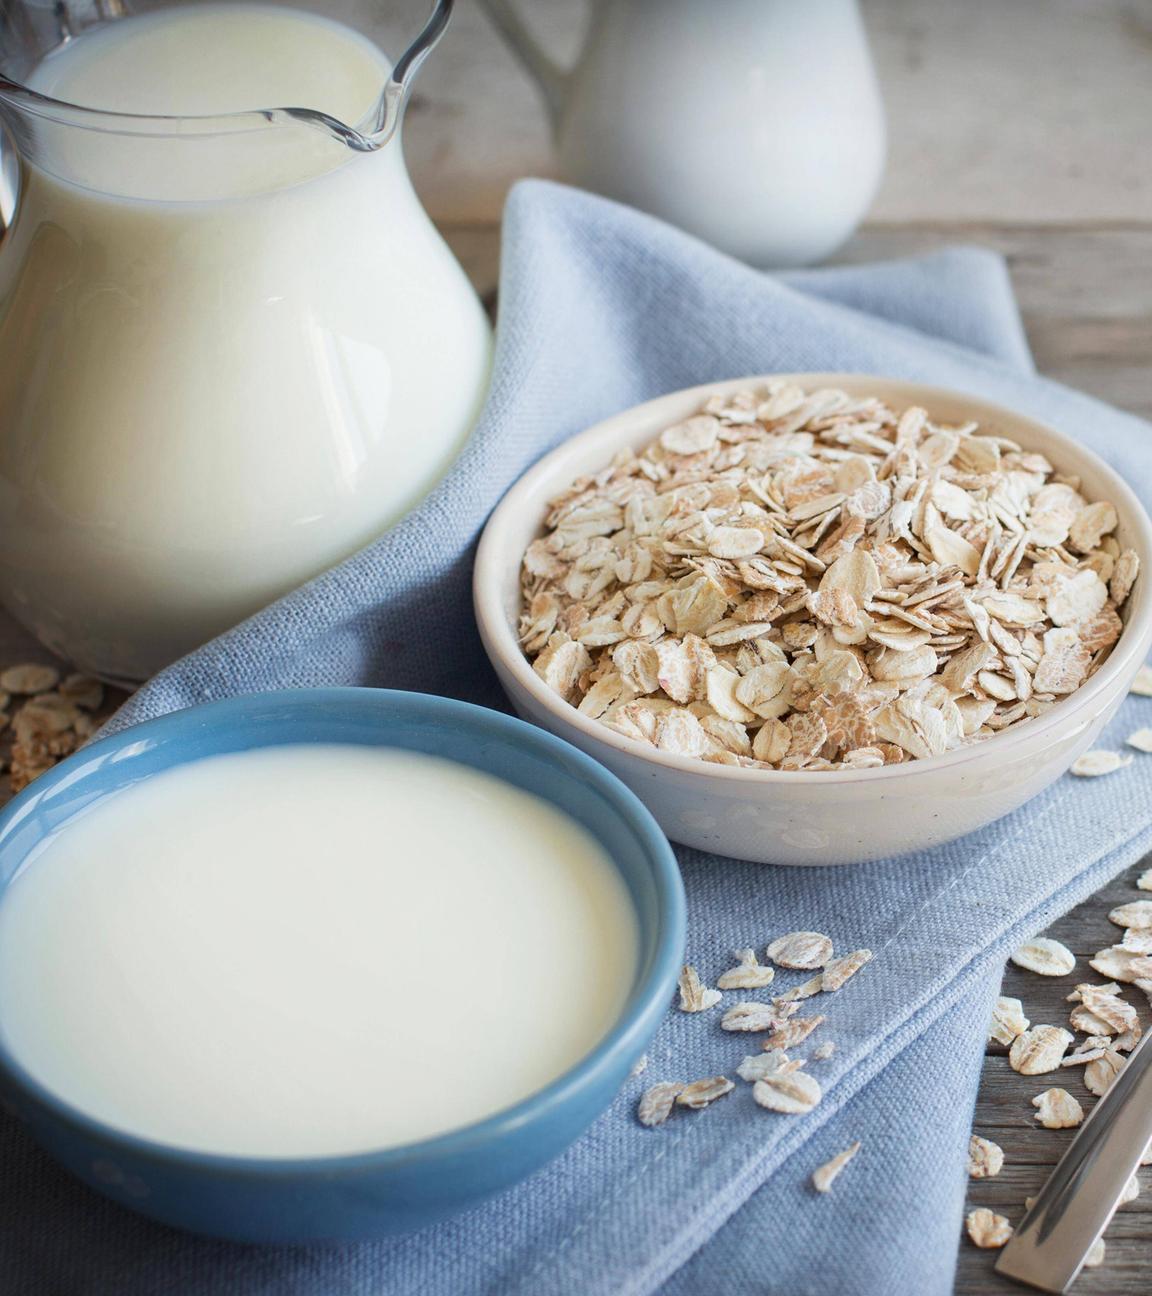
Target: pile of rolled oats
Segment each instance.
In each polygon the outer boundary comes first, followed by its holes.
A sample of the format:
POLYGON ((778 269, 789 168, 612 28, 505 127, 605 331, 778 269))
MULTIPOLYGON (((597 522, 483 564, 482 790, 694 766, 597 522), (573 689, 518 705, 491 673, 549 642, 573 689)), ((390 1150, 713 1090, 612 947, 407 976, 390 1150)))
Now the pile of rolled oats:
POLYGON ((39 663, 24 663, 0 669, 0 731, 10 740, 6 760, 0 757, 0 769, 7 765, 12 793, 18 792, 80 746, 94 733, 100 722, 96 714, 104 705, 104 689, 100 681, 76 673, 63 678, 56 667, 39 663))
POLYGON ((867 768, 935 755, 975 742, 1041 712, 1082 684, 1100 665, 1123 630, 1119 614, 1137 576, 1139 558, 1116 541, 1117 512, 1108 501, 1090 501, 1043 456, 970 424, 946 426, 915 406, 898 413, 878 399, 773 382, 763 390, 711 397, 698 415, 666 429, 639 455, 624 451, 600 473, 578 481, 551 504, 544 532, 523 557, 521 642, 538 675, 566 701, 630 739, 667 752, 721 764, 788 770, 867 768))

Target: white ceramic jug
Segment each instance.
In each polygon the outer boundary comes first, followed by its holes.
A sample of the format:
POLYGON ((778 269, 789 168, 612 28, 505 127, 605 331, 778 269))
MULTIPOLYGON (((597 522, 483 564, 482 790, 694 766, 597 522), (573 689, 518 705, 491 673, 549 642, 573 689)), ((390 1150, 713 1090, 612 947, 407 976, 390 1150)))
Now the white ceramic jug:
POLYGON ((587 41, 573 71, 563 71, 545 54, 518 14, 515 0, 482 0, 493 19, 539 82, 553 120, 561 178, 647 210, 760 267, 807 264, 827 256, 851 234, 870 204, 882 173, 885 145, 883 109, 856 0, 593 0, 587 41))
POLYGON ((125 17, 118 0, 67 5, 8 0, 0 30, 0 117, 22 162, 14 199, 0 194, 0 213, 16 208, 0 245, 0 598, 48 646, 84 669, 113 679, 140 680, 375 538, 430 490, 459 452, 482 402, 490 366, 491 330, 471 285, 427 217, 407 178, 398 131, 412 75, 445 26, 452 0, 437 0, 424 34, 395 65, 348 26, 296 10, 244 3, 166 6, 125 17), (346 121, 324 102, 256 98, 260 111, 198 109, 206 92, 246 106, 270 84, 355 106, 346 121), (133 105, 158 91, 184 115, 150 116, 133 105))

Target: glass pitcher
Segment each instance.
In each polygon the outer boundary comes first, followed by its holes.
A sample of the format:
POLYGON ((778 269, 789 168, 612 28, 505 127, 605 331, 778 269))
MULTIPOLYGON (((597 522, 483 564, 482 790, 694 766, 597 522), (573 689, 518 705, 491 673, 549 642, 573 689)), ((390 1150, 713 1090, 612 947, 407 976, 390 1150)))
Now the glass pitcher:
POLYGON ((0 600, 49 647, 84 670, 115 680, 140 680, 375 538, 427 493, 455 458, 480 408, 492 356, 489 324, 471 287, 420 205, 407 178, 398 132, 412 78, 448 22, 453 0, 437 0, 425 29, 393 68, 363 36, 298 9, 213 2, 127 15, 121 1, 0 0, 0 121, 7 135, 0 198, 0 600), (359 115, 347 120, 328 103, 254 107, 242 81, 280 58, 297 60, 295 86, 328 80, 337 105, 368 88, 359 115), (186 116, 136 112, 135 72, 170 59, 200 59, 186 116), (228 82, 235 105, 208 115, 196 111, 201 82, 228 82), (75 106, 94 102, 93 84, 114 107, 75 106), (272 35, 251 23, 282 23, 272 35))

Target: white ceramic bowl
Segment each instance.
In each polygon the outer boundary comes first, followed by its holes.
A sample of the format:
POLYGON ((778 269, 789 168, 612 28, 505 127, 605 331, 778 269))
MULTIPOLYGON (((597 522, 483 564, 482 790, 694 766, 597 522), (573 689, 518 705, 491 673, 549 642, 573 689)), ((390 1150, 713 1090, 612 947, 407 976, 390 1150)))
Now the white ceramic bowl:
POLYGON ((860 862, 933 846, 968 833, 1012 811, 1059 777, 1094 741, 1119 704, 1152 645, 1152 523, 1128 485, 1097 456, 1064 435, 1002 407, 949 390, 864 375, 828 373, 757 376, 683 390, 630 409, 578 435, 541 460, 513 486, 492 514, 481 540, 474 573, 474 600, 479 629, 488 654, 518 714, 572 742, 611 769, 646 803, 671 839, 700 849, 758 862, 807 865, 860 862), (875 394, 899 409, 916 403, 944 422, 978 421, 983 429, 1045 454, 1060 470, 1080 475, 1087 498, 1112 501, 1119 515, 1118 541, 1138 553, 1143 571, 1124 609, 1125 630, 1106 662, 1085 685, 1038 718, 1022 722, 977 745, 927 759, 866 771, 768 771, 706 764, 644 746, 579 713, 539 680, 517 644, 516 626, 520 610, 519 573, 523 551, 542 531, 547 502, 581 475, 602 468, 621 447, 641 447, 669 425, 698 411, 707 395, 763 384, 770 377, 784 377, 805 387, 834 386, 852 393, 875 394))

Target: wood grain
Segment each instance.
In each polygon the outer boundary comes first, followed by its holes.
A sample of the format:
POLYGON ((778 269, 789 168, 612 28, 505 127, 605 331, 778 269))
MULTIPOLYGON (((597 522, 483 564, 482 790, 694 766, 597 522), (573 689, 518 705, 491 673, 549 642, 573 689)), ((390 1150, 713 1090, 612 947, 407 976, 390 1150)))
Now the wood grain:
POLYGON ((1005 255, 1037 366, 1042 373, 1152 419, 1152 269, 1152 224, 1024 226, 983 222, 865 227, 837 260, 854 262, 910 255, 957 243, 976 243, 1005 255))
MULTIPOLYGON (((1152 121, 1152 0, 861 0, 888 115, 890 160, 871 215, 875 221, 1005 221, 1022 224, 1152 220, 1152 169, 1148 165, 1149 125, 1152 121)), ((405 149, 418 190, 437 219, 458 223, 496 220, 509 184, 522 175, 551 175, 554 166, 544 105, 528 76, 501 42, 478 4, 460 5, 442 45, 423 69, 405 133, 405 149)), ((588 0, 519 0, 524 12, 546 46, 565 64, 573 60, 592 10, 588 0)), ((341 0, 342 8, 391 53, 402 50, 423 20, 425 0, 341 0)))
MULTIPOLYGON (((1082 1067, 1064 1068, 1053 1074, 1029 1077, 1016 1074, 1007 1063, 1007 1050, 994 1045, 985 1060, 974 1128, 975 1132, 1000 1144, 1005 1154, 1005 1165, 998 1177, 970 1182, 969 1209, 984 1205, 1018 1224, 1024 1212, 1024 1199, 1035 1194, 1075 1135, 1075 1130, 1048 1130, 1036 1125, 1031 1098, 1055 1085, 1070 1091, 1088 1111, 1097 1100, 1083 1086, 1082 1067)), ((1122 931, 1106 919, 1110 907, 1148 895, 1135 889, 1135 879, 1147 862, 1128 870, 1090 900, 1052 925, 1046 933, 1062 941, 1077 955, 1078 967, 1066 977, 1048 978, 1008 965, 1002 992, 1020 999, 1032 1024, 1067 1026, 1070 1007, 1064 998, 1079 981, 1102 982, 1102 978, 1088 967, 1087 960, 1098 950, 1116 942, 1122 931)), ((1074 1288, 1075 1296, 1146 1296, 1152 1288, 1152 1166, 1140 1170, 1141 1196, 1120 1208, 1105 1235, 1106 1253, 1102 1267, 1084 1271, 1074 1288)), ((979 1251, 966 1240, 961 1243, 956 1296, 1019 1296, 1020 1287, 994 1274, 995 1252, 979 1251)), ((1152 1029, 1152 1014, 1143 993, 1126 986, 1123 997, 1137 1008, 1144 1030, 1152 1029)))

